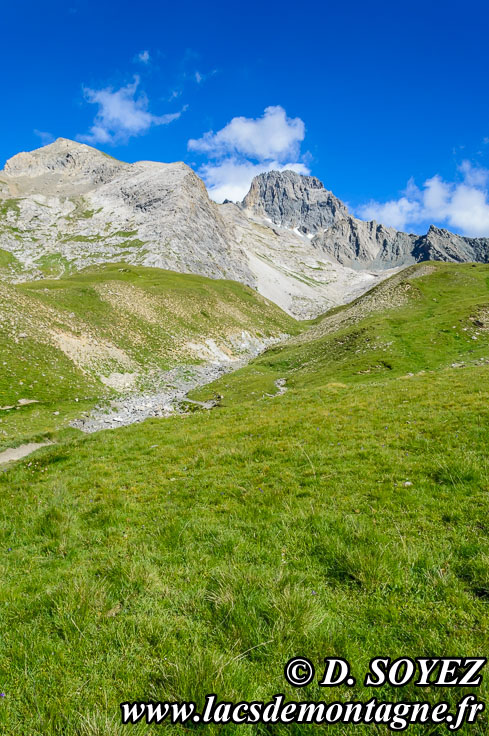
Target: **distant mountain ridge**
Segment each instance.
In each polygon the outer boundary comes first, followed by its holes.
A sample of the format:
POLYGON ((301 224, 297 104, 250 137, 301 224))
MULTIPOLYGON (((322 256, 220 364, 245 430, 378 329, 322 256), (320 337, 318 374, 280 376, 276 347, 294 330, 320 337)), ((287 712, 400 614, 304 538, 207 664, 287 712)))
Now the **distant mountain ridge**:
MULTIPOLYGON (((209 198, 205 185, 192 169, 183 163, 138 162, 131 164, 118 161, 87 145, 60 138, 53 143, 31 152, 20 153, 10 159, 0 173, 0 278, 13 281, 62 276, 88 266, 119 261, 221 279, 231 279, 251 287, 296 318, 309 318, 359 295, 383 277, 374 273, 358 272, 335 262, 311 243, 311 239, 300 231, 276 225, 261 215, 248 215, 242 207, 232 203, 218 205, 209 198)), ((322 198, 322 186, 316 181, 314 196, 322 198)), ((312 196, 308 206, 313 212, 312 196)))
POLYGON ((489 262, 489 238, 471 238, 458 235, 431 225, 426 235, 409 234, 373 221, 364 221, 350 215, 345 205, 315 177, 303 176, 291 171, 278 172, 273 171, 258 175, 253 181, 249 192, 241 203, 243 208, 253 214, 267 217, 276 224, 298 229, 312 238, 312 244, 340 264, 359 270, 368 268, 387 269, 410 265, 416 262, 428 260, 463 262, 471 261, 489 262))
POLYGON ((0 279, 14 281, 62 276, 88 266, 117 261, 242 282, 299 319, 314 317, 335 305, 351 301, 397 269, 421 260, 489 261, 489 238, 466 238, 432 226, 425 236, 403 233, 375 222, 365 222, 350 215, 346 206, 315 177, 300 175, 292 171, 273 171, 256 176, 243 202, 218 205, 210 200, 204 183, 187 164, 142 161, 131 164, 117 160, 85 144, 62 138, 47 146, 11 157, 0 174, 0 279))

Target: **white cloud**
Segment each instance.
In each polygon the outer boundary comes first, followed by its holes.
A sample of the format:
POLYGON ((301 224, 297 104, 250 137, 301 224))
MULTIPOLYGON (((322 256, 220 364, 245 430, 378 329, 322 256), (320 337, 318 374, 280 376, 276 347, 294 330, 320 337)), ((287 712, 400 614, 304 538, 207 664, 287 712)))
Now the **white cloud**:
POLYGON ((464 178, 466 184, 477 187, 483 187, 487 184, 489 177, 489 170, 481 167, 473 166, 470 161, 464 160, 459 167, 459 171, 463 174, 464 178))
POLYGON ((117 90, 110 87, 97 90, 84 87, 84 95, 87 102, 98 105, 98 109, 89 133, 77 136, 78 140, 93 144, 100 143, 124 143, 131 137, 146 133, 152 126, 166 125, 180 117, 182 111, 158 116, 148 112, 149 102, 145 92, 137 93, 140 80, 136 75, 133 82, 117 90))
POLYGON ((148 64, 150 61, 150 55, 148 50, 144 50, 137 54, 136 60, 144 64, 148 64))
POLYGON ((51 143, 55 141, 55 136, 48 132, 41 131, 37 129, 34 129, 33 131, 35 135, 39 137, 41 140, 43 146, 51 143))
POLYGON ((256 119, 241 117, 235 117, 226 126, 216 133, 208 132, 201 138, 196 140, 192 139, 188 142, 189 149, 207 154, 214 157, 230 154, 241 154, 245 156, 261 160, 294 156, 298 153, 300 142, 304 139, 305 129, 304 122, 300 118, 288 119, 285 110, 280 106, 266 107, 263 117, 256 119))
POLYGON ((256 119, 241 117, 235 117, 223 128, 217 132, 209 131, 202 138, 189 140, 188 145, 189 150, 204 154, 213 161, 200 166, 199 172, 208 186, 210 196, 216 201, 221 202, 225 199, 241 200, 247 192, 254 176, 265 171, 291 169, 304 174, 309 173, 309 169, 300 159, 300 145, 305 135, 305 126, 301 118, 288 118, 284 109, 280 106, 271 106, 266 108, 262 117, 256 119))
POLYGON ((358 208, 358 214, 365 219, 372 219, 403 230, 433 223, 447 226, 465 235, 472 236, 489 236, 489 170, 473 165, 468 161, 463 161, 459 168, 464 179, 460 182, 447 182, 437 175, 425 181, 422 188, 417 187, 411 179, 400 198, 381 203, 373 200, 358 208))

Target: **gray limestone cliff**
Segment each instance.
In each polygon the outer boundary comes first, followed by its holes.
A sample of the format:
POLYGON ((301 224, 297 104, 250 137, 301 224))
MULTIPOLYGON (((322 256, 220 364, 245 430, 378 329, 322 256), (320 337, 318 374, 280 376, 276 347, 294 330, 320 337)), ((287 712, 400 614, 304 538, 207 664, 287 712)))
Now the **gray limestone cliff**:
POLYGON ((355 269, 376 268, 387 269, 416 262, 412 252, 416 236, 400 232, 373 221, 365 221, 359 220, 349 215, 324 231, 314 236, 312 244, 326 253, 337 262, 355 269))
POLYGON ((270 219, 276 224, 280 226, 298 230, 303 233, 314 233, 329 227, 343 217, 348 216, 348 211, 345 205, 330 192, 326 190, 321 182, 316 177, 300 175, 293 171, 287 170, 283 172, 273 171, 256 176, 253 180, 249 191, 242 203, 243 208, 253 214, 262 216, 270 219))
POLYGON ((340 264, 359 270, 367 268, 380 269, 388 269, 406 266, 418 262, 429 260, 459 262, 489 262, 489 238, 470 238, 458 235, 432 225, 425 235, 408 234, 372 221, 368 222, 349 216, 313 237, 312 244, 323 251, 340 264))
POLYGON ((234 279, 252 288, 298 318, 310 318, 358 295, 377 282, 381 276, 345 268, 311 244, 311 238, 294 229, 297 223, 312 228, 312 219, 325 226, 331 222, 331 209, 343 207, 312 178, 304 180, 293 173, 295 184, 284 199, 284 208, 311 211, 311 216, 282 227, 272 224, 269 217, 247 215, 244 209, 233 204, 218 205, 210 199, 204 183, 191 168, 182 162, 168 163, 144 161, 125 163, 87 145, 61 138, 48 146, 14 155, 0 172, 0 280, 23 281, 45 277, 56 278, 96 264, 121 261, 221 279, 234 279), (300 189, 311 190, 301 205, 300 189))
POLYGON ((273 171, 256 176, 242 204, 217 204, 210 199, 204 183, 191 168, 182 162, 170 163, 142 161, 131 163, 119 161, 85 144, 61 138, 49 145, 13 156, 0 173, 0 280, 21 281, 45 277, 56 278, 95 264, 122 262, 239 281, 254 289, 298 318, 312 318, 331 307, 352 300, 389 275, 390 271, 423 260, 475 261, 489 262, 489 239, 463 237, 432 226, 426 235, 407 234, 374 222, 365 222, 350 215, 346 206, 316 178, 291 171, 273 171))
POLYGON ((489 261, 489 238, 473 238, 457 235, 445 229, 441 229, 431 225, 427 234, 421 237, 416 241, 413 253, 416 261, 431 260, 462 262, 472 261, 485 263, 489 261))
POLYGON ((363 221, 349 214, 345 205, 321 184, 317 178, 298 174, 292 171, 273 171, 255 176, 248 193, 241 204, 244 211, 252 215, 266 217, 278 226, 295 228, 312 238, 312 245, 337 263, 358 271, 368 269, 382 270, 405 266, 424 260, 435 260, 459 262, 475 261, 489 262, 489 238, 470 238, 458 235, 432 225, 426 235, 417 235, 402 232, 374 221, 363 221))

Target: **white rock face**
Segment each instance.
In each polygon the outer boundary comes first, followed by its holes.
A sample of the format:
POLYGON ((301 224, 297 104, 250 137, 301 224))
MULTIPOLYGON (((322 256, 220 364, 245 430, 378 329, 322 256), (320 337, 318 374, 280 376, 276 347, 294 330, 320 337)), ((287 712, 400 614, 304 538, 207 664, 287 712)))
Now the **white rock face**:
MULTIPOLYGON (((118 161, 88 146, 59 138, 54 143, 29 153, 19 153, 8 161, 0 175, 0 248, 8 254, 7 265, 0 267, 0 277, 17 280, 56 276, 97 263, 122 261, 211 277, 233 279, 250 286, 297 318, 310 318, 337 304, 347 302, 373 285, 388 272, 357 271, 340 263, 297 227, 279 226, 257 213, 232 204, 217 205, 209 199, 205 186, 193 170, 183 163, 140 162, 129 164, 118 161)), ((320 189, 315 195, 325 208, 320 189)))
POLYGON ((14 197, 17 189, 20 194, 37 193, 70 196, 90 191, 93 187, 108 181, 124 171, 130 170, 130 165, 116 160, 86 145, 73 142, 67 139, 60 138, 53 143, 31 152, 21 152, 8 160, 3 173, 10 178, 14 197))
POLYGON ((221 205, 221 213, 224 219, 233 230, 235 241, 245 252, 254 280, 253 284, 256 289, 287 312, 300 318, 312 318, 334 306, 349 301, 370 288, 382 278, 388 276, 391 272, 379 274, 367 271, 359 272, 335 262, 320 248, 316 247, 308 236, 298 231, 278 226, 264 218, 242 209, 237 205, 229 203, 221 205))

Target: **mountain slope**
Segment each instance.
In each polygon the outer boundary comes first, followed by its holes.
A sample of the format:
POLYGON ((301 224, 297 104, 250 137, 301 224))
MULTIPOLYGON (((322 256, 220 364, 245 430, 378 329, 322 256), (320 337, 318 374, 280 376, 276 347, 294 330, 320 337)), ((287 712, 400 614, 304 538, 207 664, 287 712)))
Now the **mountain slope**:
POLYGON ((356 269, 372 268, 377 269, 398 268, 417 262, 431 260, 453 262, 489 262, 489 238, 471 238, 458 235, 431 225, 426 235, 407 234, 371 221, 367 222, 350 216, 337 222, 325 231, 314 236, 313 245, 322 250, 340 264, 356 269))
POLYGON ((59 276, 97 263, 125 261, 137 265, 154 266, 186 273, 237 280, 276 300, 279 305, 291 314, 303 318, 314 316, 325 309, 356 294, 366 281, 371 285, 376 276, 359 277, 352 271, 336 264, 312 247, 309 238, 263 221, 259 228, 264 237, 255 237, 255 223, 242 214, 240 225, 227 206, 220 207, 209 199, 204 184, 189 167, 182 163, 168 164, 141 161, 134 164, 119 162, 88 146, 60 138, 53 143, 30 153, 21 153, 8 161, 0 177, 0 275, 14 281, 45 276, 59 276), (310 262, 316 273, 303 274, 301 261, 310 262), (242 237, 243 224, 249 235, 242 237))
POLYGON ((82 195, 97 186, 105 183, 124 173, 128 174, 131 169, 130 165, 115 159, 86 145, 77 143, 60 137, 56 142, 30 152, 21 152, 7 161, 0 179, 0 185, 3 191, 8 191, 10 196, 23 196, 42 193, 47 196, 71 196, 82 195))
POLYGON ((246 212, 236 204, 222 204, 219 212, 232 230, 234 240, 245 253, 249 267, 253 274, 255 288, 289 313, 301 319, 315 317, 332 306, 348 301, 362 293, 388 274, 369 271, 359 271, 340 265, 312 243, 310 237, 298 231, 272 224, 264 217, 246 212))
MULTIPOLYGON (((309 238, 286 227, 276 226, 261 218, 258 224, 243 212, 230 211, 229 205, 219 206, 209 199, 204 184, 189 167, 182 163, 139 162, 132 164, 119 162, 88 146, 63 139, 32 152, 19 154, 8 161, 0 177, 0 276, 14 281, 51 276, 57 277, 94 264, 120 261, 219 278, 238 280, 272 299, 292 315, 302 318, 315 316, 332 305, 346 301, 376 280, 375 274, 361 275, 336 263, 312 245, 309 238)), ((313 189, 317 207, 321 205, 322 191, 316 179, 313 189)), ((323 216, 327 220, 330 206, 326 203, 323 216)))
MULTIPOLYGON (((402 688, 362 686, 371 658, 464 651, 480 657, 487 651, 489 623, 488 432, 488 267, 440 263, 416 266, 345 307, 328 314, 291 344, 273 350, 208 390, 223 395, 220 408, 71 439, 0 472, 0 546, 4 571, 0 605, 2 701, 0 723, 5 736, 122 734, 119 702, 195 700, 200 708, 207 693, 216 693, 219 701, 269 701, 278 691, 296 702, 298 692, 283 680, 284 662, 302 652, 321 673, 326 654, 350 660, 357 684, 344 687, 340 701, 420 701, 420 690, 412 681, 402 688), (287 391, 279 396, 273 380, 285 378, 287 391)), ((452 713, 467 689, 424 687, 423 702, 449 702, 452 713)), ((324 701, 324 690, 314 682, 302 689, 301 700, 324 701)), ((487 712, 469 730, 481 736, 488 728, 487 712)), ((273 724, 274 734, 291 734, 291 724, 273 724)), ((488 682, 483 678, 477 698, 488 700, 488 682)), ((371 735, 371 725, 356 724, 355 734, 371 735)), ((209 725, 208 734, 222 733, 222 725, 209 725)), ((175 725, 175 733, 184 734, 187 726, 175 725)))
POLYGON ((54 261, 60 271, 82 268, 93 263, 122 260, 138 264, 206 275, 216 278, 233 278, 251 286, 253 278, 242 253, 230 243, 228 233, 215 204, 210 201, 202 181, 184 163, 166 164, 143 162, 128 164, 118 162, 88 146, 60 139, 54 143, 28 154, 23 152, 8 161, 0 178, 5 198, 1 204, 4 217, 2 223, 2 245, 37 276, 46 272, 54 261))
POLYGON ((0 278, 12 281, 61 276, 94 264, 123 262, 239 281, 272 300, 291 315, 303 319, 312 318, 336 305, 346 303, 388 276, 388 272, 422 260, 487 261, 489 257, 489 238, 465 238, 434 227, 424 236, 403 233, 373 222, 360 221, 349 214, 346 206, 316 179, 290 171, 261 173, 253 181, 249 192, 241 204, 216 205, 209 198, 204 184, 185 163, 120 162, 84 144, 62 139, 30 153, 20 153, 8 161, 0 175, 0 278))
MULTIPOLYGON (((193 385, 210 380, 240 364, 287 334, 295 334, 301 329, 296 321, 249 288, 237 283, 120 264, 93 268, 64 279, 42 280, 16 285, 0 284, 0 446, 13 446, 21 441, 65 425, 99 400, 140 393, 162 392, 165 387, 184 385, 196 377, 193 385)), ((145 402, 146 408, 161 414, 169 413, 160 400, 147 407, 145 402)))
POLYGON ((376 271, 401 267, 425 260, 435 260, 461 262, 473 261, 484 262, 489 261, 489 238, 468 238, 431 226, 427 234, 423 236, 404 233, 375 222, 360 220, 350 215, 345 205, 330 192, 314 177, 303 176, 291 171, 262 173, 254 178, 250 191, 240 205, 250 214, 267 217, 275 224, 297 229, 312 239, 311 244, 317 254, 330 259, 335 263, 357 270, 372 269, 376 271))
MULTIPOLYGON (((422 373, 489 363, 489 265, 435 263, 431 262, 414 265, 396 274, 346 306, 338 307, 317 320, 308 330, 271 349, 244 369, 225 379, 227 401, 242 400, 253 392, 271 391, 275 380, 286 377, 288 386, 299 388, 312 387, 338 381, 347 384, 383 382, 408 379, 422 373)), ((206 398, 206 388, 199 392, 199 398, 206 398)), ((219 390, 219 381, 211 390, 219 390)))

